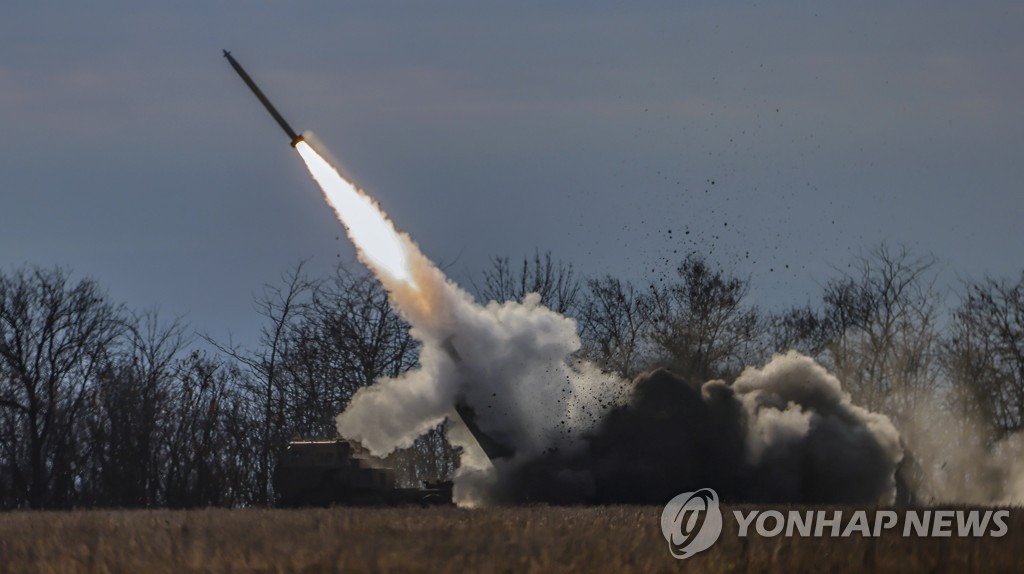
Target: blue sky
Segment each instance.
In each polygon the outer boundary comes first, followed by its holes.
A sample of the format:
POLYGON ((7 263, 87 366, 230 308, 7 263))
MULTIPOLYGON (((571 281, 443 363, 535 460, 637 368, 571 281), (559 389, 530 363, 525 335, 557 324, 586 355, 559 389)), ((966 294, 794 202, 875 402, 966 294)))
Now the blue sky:
POLYGON ((688 251, 697 250, 753 281, 754 298, 767 307, 804 303, 855 254, 885 240, 938 256, 949 282, 989 275, 1015 277, 1023 270, 1024 164, 1024 6, 1011 2, 867 2, 838 8, 815 2, 755 3, 683 2, 632 3, 312 2, 15 3, 0 22, 0 120, 8 135, 0 144, 0 267, 65 265, 106 285, 114 297, 138 308, 157 306, 167 315, 186 314, 195 327, 248 342, 257 324, 251 295, 303 258, 319 273, 339 259, 353 261, 352 248, 282 133, 219 54, 229 48, 297 130, 314 130, 345 168, 434 259, 448 264, 451 275, 465 284, 495 255, 521 256, 548 248, 586 274, 611 273, 643 283, 666 272, 688 251))

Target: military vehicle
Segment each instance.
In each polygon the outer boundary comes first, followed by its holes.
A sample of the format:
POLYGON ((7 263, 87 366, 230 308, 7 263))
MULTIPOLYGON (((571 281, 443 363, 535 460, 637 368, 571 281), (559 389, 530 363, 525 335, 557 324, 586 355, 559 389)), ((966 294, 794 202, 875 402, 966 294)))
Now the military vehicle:
POLYGON ((426 482, 419 488, 405 488, 397 486, 393 471, 356 444, 343 440, 332 440, 294 440, 289 443, 274 473, 274 485, 279 505, 288 507, 344 505, 400 505, 404 504, 441 505, 452 504, 452 481, 426 482))
MULTIPOLYGON (((279 503, 284 506, 327 506, 335 504, 346 505, 452 504, 452 481, 424 482, 421 488, 397 488, 394 474, 379 458, 375 457, 355 443, 341 439, 331 440, 297 440, 290 442, 275 471, 274 484, 279 503)), ((476 440, 488 458, 493 460, 512 458, 516 452, 507 437, 495 433, 488 433, 481 430, 475 410, 460 398, 451 416, 461 420, 476 440)), ((442 346, 455 363, 461 363, 461 358, 453 343, 454 337, 447 337, 442 346)))

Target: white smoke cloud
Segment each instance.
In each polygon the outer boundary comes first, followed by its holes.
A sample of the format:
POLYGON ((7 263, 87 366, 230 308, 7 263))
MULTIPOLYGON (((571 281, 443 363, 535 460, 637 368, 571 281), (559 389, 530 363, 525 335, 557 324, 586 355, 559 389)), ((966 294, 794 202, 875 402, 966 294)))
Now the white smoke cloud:
MULTIPOLYGON (((455 406, 459 401, 473 408, 480 430, 516 448, 516 459, 528 458, 550 448, 569 448, 600 420, 601 412, 624 401, 626 383, 586 362, 570 359, 581 346, 575 321, 542 305, 538 294, 530 294, 521 302, 491 302, 483 307, 441 273, 406 238, 417 289, 401 285, 389 285, 392 303, 412 326, 411 334, 421 342, 420 367, 395 378, 384 378, 356 393, 345 411, 336 418, 339 435, 357 441, 378 457, 411 445, 416 438, 446 419, 456 419, 455 406)), ((485 501, 491 466, 469 433, 456 421, 449 426, 449 440, 465 448, 456 480, 456 495, 468 503, 485 501)))

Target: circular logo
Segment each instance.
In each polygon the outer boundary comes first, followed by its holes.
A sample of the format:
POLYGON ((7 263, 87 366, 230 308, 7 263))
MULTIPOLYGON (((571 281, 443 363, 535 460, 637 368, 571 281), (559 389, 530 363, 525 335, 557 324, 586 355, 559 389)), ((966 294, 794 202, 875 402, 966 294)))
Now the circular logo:
POLYGON ((686 492, 676 496, 668 502, 661 515, 661 526, 663 534, 668 542, 672 555, 678 559, 684 559, 708 548, 719 538, 722 528, 722 517, 716 492, 708 487, 694 492, 686 492))

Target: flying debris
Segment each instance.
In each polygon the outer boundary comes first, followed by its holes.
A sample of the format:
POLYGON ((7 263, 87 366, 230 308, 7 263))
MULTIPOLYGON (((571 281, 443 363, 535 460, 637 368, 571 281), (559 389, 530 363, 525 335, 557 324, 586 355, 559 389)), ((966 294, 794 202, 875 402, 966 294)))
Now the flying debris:
POLYGON ((289 137, 293 148, 300 142, 303 141, 303 137, 295 132, 267 98, 247 73, 235 59, 231 56, 230 52, 225 49, 223 52, 224 56, 246 84, 251 90, 289 137))

